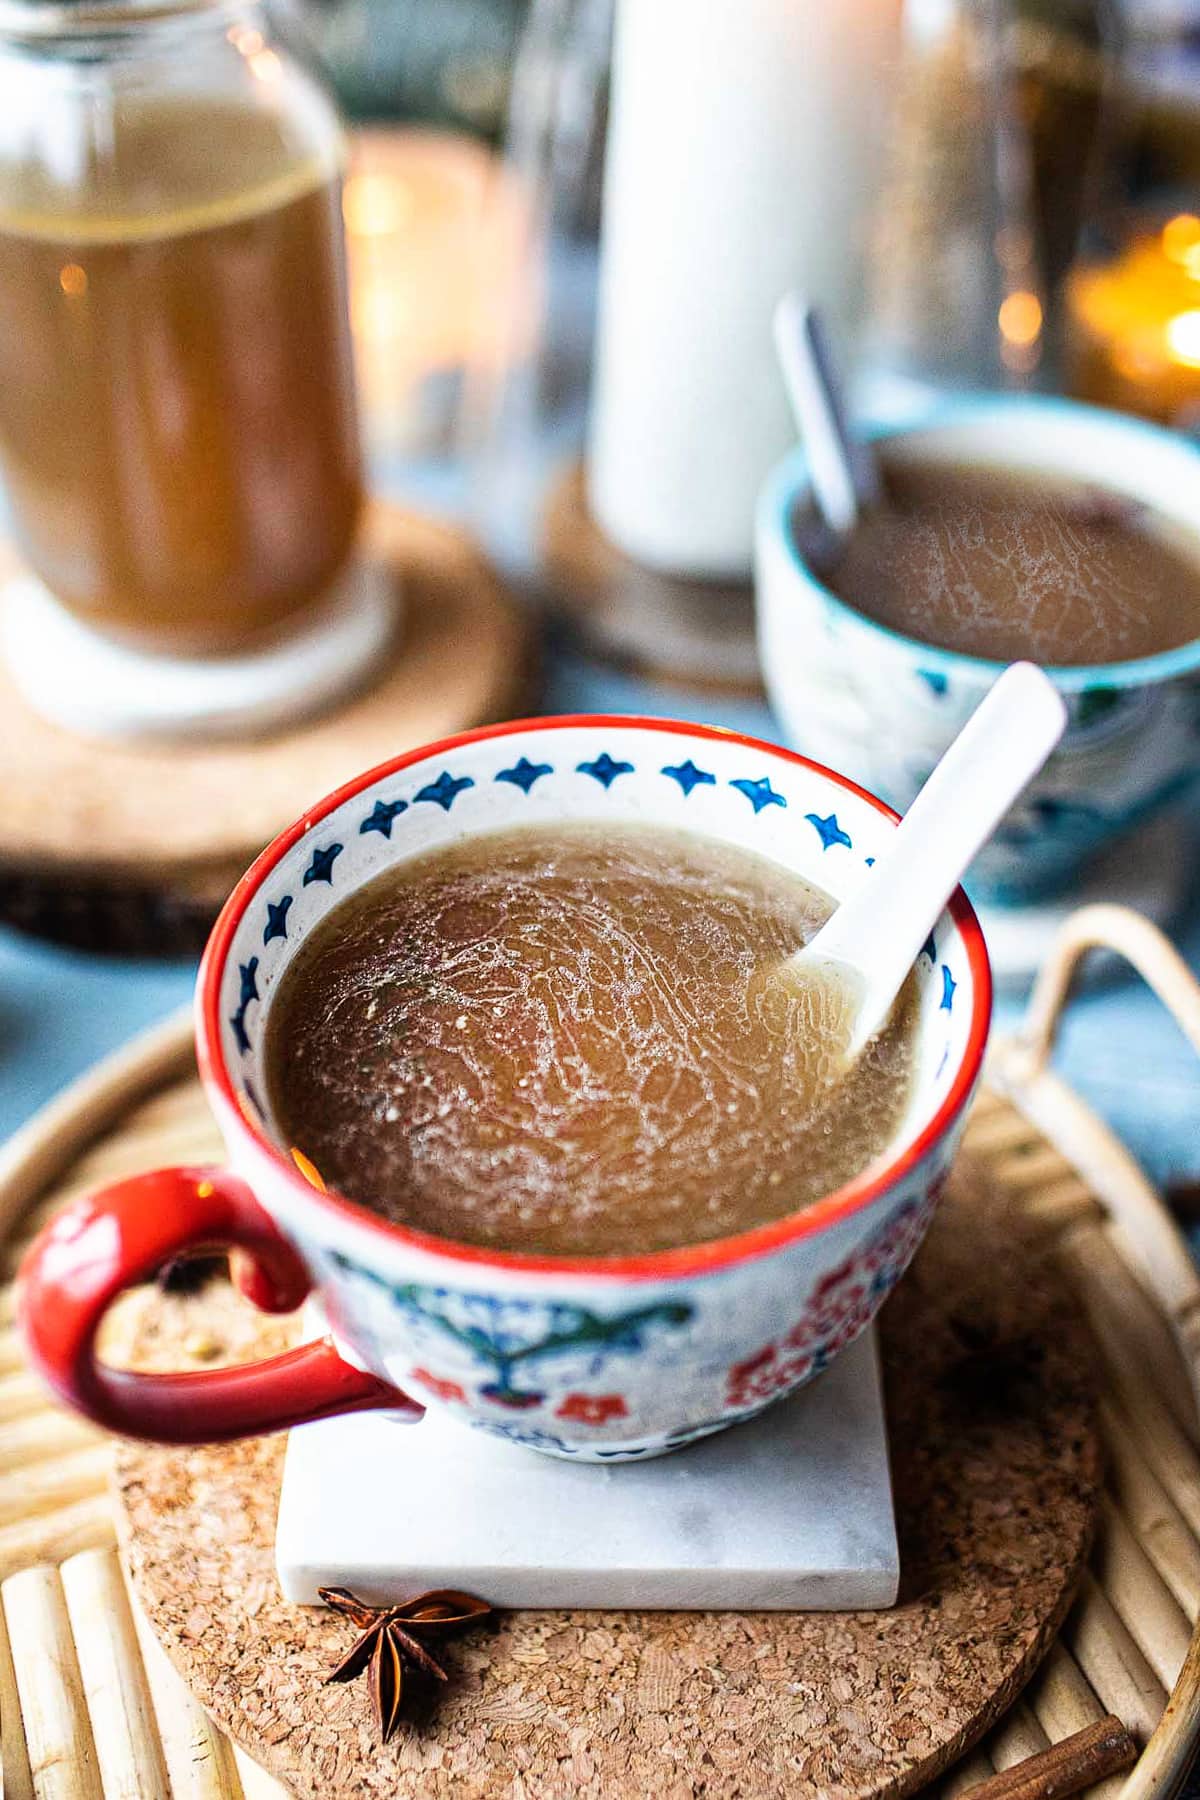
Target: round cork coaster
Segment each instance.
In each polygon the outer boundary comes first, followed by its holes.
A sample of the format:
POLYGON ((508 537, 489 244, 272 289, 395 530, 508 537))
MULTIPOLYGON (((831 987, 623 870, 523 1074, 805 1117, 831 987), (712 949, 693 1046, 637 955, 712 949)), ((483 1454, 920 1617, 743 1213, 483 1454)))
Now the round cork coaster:
POLYGON ((733 696, 762 694, 762 683, 755 632, 752 584, 675 578, 630 560, 602 531, 588 509, 583 463, 573 462, 563 470, 548 492, 542 528, 546 576, 556 603, 591 651, 640 675, 733 696))
MULTIPOLYGON (((528 622, 465 535, 377 500, 367 514, 362 551, 390 569, 403 592, 402 628, 372 683, 328 711, 262 737, 197 744, 99 742, 74 736, 33 713, 0 663, 0 783, 6 798, 0 813, 0 918, 94 948, 186 953, 199 948, 228 889, 265 843, 315 800, 364 768, 413 747, 503 716, 520 703, 533 670, 528 622)), ((11 543, 0 543, 0 581, 21 566, 11 543)))
MULTIPOLYGON (((283 1450, 281 1439, 187 1451, 123 1444, 117 1454, 119 1532, 136 1591, 161 1642, 202 1705, 249 1754, 303 1800, 358 1797, 668 1794, 755 1798, 794 1792, 847 1800, 906 1795, 958 1758, 1010 1703, 1052 1641, 1075 1591, 1096 1522, 1100 1473, 1092 1382, 1096 1353, 1048 1245, 983 1158, 961 1157, 925 1247, 882 1313, 881 1332, 903 1577, 895 1609, 861 1614, 515 1612, 449 1646, 452 1679, 435 1706, 414 1710, 391 1746, 377 1744, 365 1683, 323 1685, 353 1634, 338 1615, 284 1604, 275 1581, 272 1543, 283 1450)), ((243 1359, 281 1349, 296 1326, 256 1315, 221 1282, 195 1296, 147 1294, 128 1323, 123 1350, 144 1367, 243 1359)), ((396 1494, 397 1531, 403 1531, 404 1494, 396 1494)))

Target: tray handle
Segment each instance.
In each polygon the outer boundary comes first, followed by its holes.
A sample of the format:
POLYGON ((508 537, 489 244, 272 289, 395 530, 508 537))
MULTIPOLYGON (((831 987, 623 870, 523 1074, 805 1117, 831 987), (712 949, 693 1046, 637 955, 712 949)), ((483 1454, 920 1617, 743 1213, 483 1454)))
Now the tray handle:
POLYGON ((1050 1058, 1072 980, 1083 957, 1097 948, 1121 955, 1142 975, 1200 1054, 1200 984, 1163 933, 1137 912, 1111 903, 1082 907, 1065 922, 1036 981, 1022 1027, 1014 1037, 997 1041, 989 1058, 989 1077, 1076 1167, 1108 1211, 1126 1261, 1140 1269, 1173 1326, 1200 1408, 1200 1274, 1178 1229, 1144 1171, 1113 1131, 1095 1116, 1050 1067, 1050 1058))
POLYGON ((1200 984, 1163 932, 1138 912, 1116 904, 1094 904, 1079 909, 1065 922, 1037 978, 1017 1042, 1026 1059, 1029 1079, 1047 1064, 1073 979, 1082 958, 1092 949, 1106 949, 1120 955, 1134 967, 1174 1017, 1185 1035, 1200 1055, 1200 984))

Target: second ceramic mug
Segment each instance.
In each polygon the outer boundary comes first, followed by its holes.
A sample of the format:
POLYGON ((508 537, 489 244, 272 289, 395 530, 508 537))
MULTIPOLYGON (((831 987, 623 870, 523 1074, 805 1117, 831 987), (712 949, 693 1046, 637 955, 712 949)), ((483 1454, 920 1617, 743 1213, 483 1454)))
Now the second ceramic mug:
MULTIPOLYGON (((792 743, 870 786, 904 811, 1004 665, 938 648, 884 627, 835 596, 804 561, 797 533, 798 514, 810 495, 804 452, 796 450, 768 478, 759 509, 756 552, 756 602, 761 660, 770 700, 792 743)), ((1071 719, 1061 744, 973 866, 969 884, 977 897, 1017 901, 1067 886, 1089 857, 1182 800, 1200 779, 1200 640, 1160 655, 1104 665, 1049 668, 1068 705, 1071 719)), ((875 441, 919 462, 1057 477, 1094 484, 1149 507, 1194 534, 1200 572, 1200 449, 1176 434, 1116 413, 1037 396, 985 396, 944 402, 911 426, 877 430, 875 441)))
POLYGON ((514 827, 583 820, 687 829, 768 856, 840 898, 868 880, 896 816, 853 783, 783 750, 723 731, 658 721, 586 716, 506 725, 446 741, 362 776, 328 798, 266 850, 226 903, 204 956, 197 998, 197 1043, 203 1081, 228 1149, 229 1168, 179 1168, 131 1178, 66 1208, 35 1243, 22 1273, 21 1316, 34 1362, 66 1401, 115 1431, 186 1444, 253 1434, 370 1407, 415 1417, 427 1403, 507 1439, 586 1461, 654 1456, 748 1416, 821 1371, 871 1320, 923 1237, 978 1077, 990 1018, 991 980, 979 924, 958 891, 919 958, 918 1066, 909 1110, 894 1143, 850 1184, 803 1211, 733 1238, 637 1257, 554 1257, 486 1251, 398 1227, 305 1182, 272 1127, 263 1044, 273 996, 299 944, 338 902, 382 869, 466 837, 514 827), (235 1276, 244 1293, 267 1310, 291 1309, 313 1291, 332 1334, 263 1364, 183 1374, 117 1373, 96 1361, 93 1341, 115 1295, 183 1252, 216 1243, 236 1246, 235 1276))

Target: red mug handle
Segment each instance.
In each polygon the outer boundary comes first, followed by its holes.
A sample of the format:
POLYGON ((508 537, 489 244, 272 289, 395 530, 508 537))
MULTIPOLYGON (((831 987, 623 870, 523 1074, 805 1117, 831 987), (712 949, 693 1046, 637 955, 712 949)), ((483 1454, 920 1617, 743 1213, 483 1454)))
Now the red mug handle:
POLYGON ((172 1373, 116 1371, 96 1359, 95 1339, 105 1312, 122 1290, 152 1278, 165 1263, 186 1252, 227 1246, 234 1250, 234 1280, 249 1300, 266 1312, 290 1312, 304 1300, 312 1285, 306 1266, 241 1180, 222 1169, 174 1168, 129 1178, 64 1208, 37 1237, 20 1270, 19 1315, 34 1365, 63 1400, 110 1431, 164 1443, 199 1444, 259 1435, 342 1413, 381 1408, 419 1419, 424 1408, 381 1379, 344 1361, 328 1337, 267 1360, 218 1370, 172 1373))

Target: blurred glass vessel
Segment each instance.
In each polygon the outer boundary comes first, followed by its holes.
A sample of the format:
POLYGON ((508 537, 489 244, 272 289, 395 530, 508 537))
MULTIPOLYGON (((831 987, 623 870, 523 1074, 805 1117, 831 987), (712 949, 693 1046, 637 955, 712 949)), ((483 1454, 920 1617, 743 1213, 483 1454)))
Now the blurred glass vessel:
POLYGON ((474 412, 483 531, 499 560, 553 597, 595 646, 633 664, 732 686, 757 680, 749 591, 755 502, 766 472, 795 436, 771 341, 771 315, 782 292, 799 284, 824 308, 838 338, 852 336, 858 321, 867 222, 874 207, 902 0, 711 0, 534 0, 514 73, 507 154, 532 210, 527 251, 497 318, 487 379, 476 388, 474 412))
POLYGON ((1108 127, 1121 34, 1113 0, 907 0, 897 115, 872 253, 868 358, 873 367, 946 389, 1055 386, 1062 367, 1062 285, 1072 263, 1108 127))
POLYGON ((1143 0, 1128 10, 1121 99, 1108 166, 1068 289, 1068 377, 1072 393, 1192 431, 1200 424, 1200 11, 1191 0, 1143 0))
POLYGON ((327 97, 271 35, 258 5, 202 0, 0 0, 0 459, 21 552, 53 597, 91 630, 146 651, 213 657, 271 643, 302 623, 328 592, 349 558, 363 498, 340 218, 341 133, 327 97))

